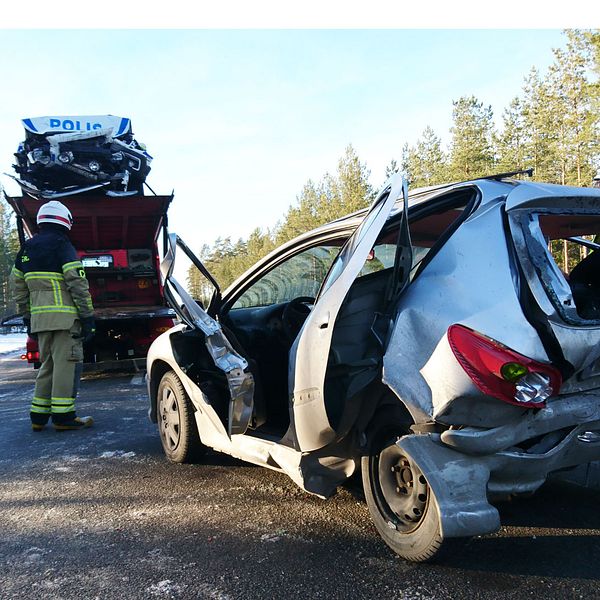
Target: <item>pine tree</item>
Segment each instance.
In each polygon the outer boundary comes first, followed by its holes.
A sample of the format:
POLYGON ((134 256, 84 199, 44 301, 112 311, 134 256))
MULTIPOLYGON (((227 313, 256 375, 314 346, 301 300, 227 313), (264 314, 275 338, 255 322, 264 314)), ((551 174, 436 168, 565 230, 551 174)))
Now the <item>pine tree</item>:
POLYGON ((454 180, 465 180, 489 174, 494 170, 493 127, 493 112, 491 106, 486 107, 473 96, 469 97, 463 97, 453 103, 453 125, 450 130, 452 134, 449 167, 449 177, 454 180))
POLYGON ((348 145, 343 156, 338 162, 336 177, 329 180, 329 187, 332 192, 331 205, 332 210, 328 211, 334 219, 356 211, 368 206, 374 198, 374 190, 369 182, 370 172, 365 163, 361 163, 353 147, 348 145))
POLYGON ((548 71, 547 84, 553 109, 552 127, 554 132, 552 139, 558 168, 557 183, 579 185, 592 179, 591 157, 595 140, 593 135, 594 125, 597 115, 593 115, 586 72, 591 63, 589 48, 582 33, 577 31, 566 31, 568 40, 566 49, 554 49, 555 61, 548 71))
POLYGON ((370 172, 365 164, 361 162, 353 147, 349 145, 338 162, 338 167, 335 175, 326 172, 321 181, 317 184, 309 180, 298 197, 295 205, 289 208, 283 222, 276 233, 276 240, 278 245, 318 226, 356 211, 367 206, 373 201, 375 193, 369 181, 370 172))
POLYGON ((388 165, 385 170, 385 178, 386 180, 393 175, 399 172, 400 171, 400 167, 396 161, 395 159, 392 159, 388 165))
POLYGON ((15 313, 16 307, 13 298, 13 292, 10 286, 10 275, 19 247, 17 232, 12 220, 12 210, 4 200, 2 190, 0 186, 0 319, 15 313))
POLYGON ((427 126, 423 132, 422 136, 417 142, 416 146, 407 148, 404 154, 404 159, 406 163, 411 187, 417 187, 428 186, 444 182, 447 177, 447 170, 448 168, 446 156, 441 147, 441 140, 435 133, 431 127, 427 126))
POLYGON ((279 226, 277 234, 277 243, 282 243, 295 237, 306 231, 314 228, 321 224, 320 211, 320 206, 325 202, 323 185, 317 185, 310 179, 304 186, 300 194, 297 198, 296 205, 289 208, 283 223, 279 226))
POLYGON ((523 124, 527 133, 525 143, 526 154, 528 165, 534 169, 534 176, 536 180, 552 182, 556 181, 556 171, 553 165, 557 162, 553 140, 554 133, 553 128, 553 114, 557 108, 552 105, 550 92, 547 86, 541 79, 538 70, 533 68, 525 79, 524 94, 522 104, 523 124))
POLYGON ((528 168, 527 137, 522 101, 517 96, 511 102, 508 108, 505 109, 503 115, 503 128, 501 132, 496 138, 497 160, 497 170, 500 172, 506 172, 528 168))

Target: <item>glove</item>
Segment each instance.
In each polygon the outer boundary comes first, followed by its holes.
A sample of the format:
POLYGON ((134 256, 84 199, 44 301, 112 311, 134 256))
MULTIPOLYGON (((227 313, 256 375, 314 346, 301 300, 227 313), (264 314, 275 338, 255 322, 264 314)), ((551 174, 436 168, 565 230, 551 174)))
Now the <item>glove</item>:
POLYGON ((89 317, 81 319, 82 331, 81 336, 84 344, 92 340, 95 335, 95 321, 94 317, 89 317))
POLYGON ((31 329, 31 322, 30 318, 24 317, 23 318, 23 322, 26 327, 26 331, 28 336, 33 339, 37 341, 37 334, 32 334, 31 329))

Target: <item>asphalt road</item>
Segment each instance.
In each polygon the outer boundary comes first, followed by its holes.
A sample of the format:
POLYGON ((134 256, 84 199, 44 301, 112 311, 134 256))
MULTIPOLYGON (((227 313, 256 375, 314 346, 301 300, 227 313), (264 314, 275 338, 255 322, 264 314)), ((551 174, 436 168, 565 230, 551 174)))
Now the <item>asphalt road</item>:
POLYGON ((326 501, 305 494, 285 476, 211 453, 199 465, 172 465, 164 460, 155 426, 146 419, 146 388, 125 375, 85 376, 77 413, 90 414, 97 420, 93 429, 74 432, 30 431, 28 411, 34 373, 19 360, 0 358, 0 599, 185 599, 358 598, 437 599, 598 598, 600 594, 600 494, 557 483, 546 484, 533 498, 501 505, 502 529, 496 534, 473 539, 442 564, 415 565, 396 558, 378 538, 356 482, 340 489, 336 496, 326 501))

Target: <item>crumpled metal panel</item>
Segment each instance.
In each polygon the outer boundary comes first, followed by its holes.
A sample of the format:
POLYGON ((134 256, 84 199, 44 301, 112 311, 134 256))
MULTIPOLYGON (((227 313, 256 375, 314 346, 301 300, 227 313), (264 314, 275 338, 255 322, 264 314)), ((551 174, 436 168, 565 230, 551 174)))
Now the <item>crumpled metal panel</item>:
POLYGON ((250 372, 246 373, 240 369, 235 369, 227 372, 226 374, 231 400, 229 407, 228 431, 229 435, 241 434, 245 433, 252 417, 253 408, 254 386, 254 378, 250 372))
POLYGON ((486 487, 490 474, 489 467, 483 462, 478 462, 449 448, 445 448, 434 441, 430 435, 404 436, 396 443, 417 465, 425 477, 434 494, 441 521, 443 536, 447 538, 480 535, 497 531, 501 525, 498 510, 489 504, 486 492, 486 487))
POLYGON ((437 416, 450 414, 446 422, 478 426, 496 426, 512 418, 513 412, 505 403, 497 402, 490 403, 480 402, 481 394, 456 360, 448 344, 446 333, 450 324, 459 323, 485 334, 532 359, 547 361, 548 357, 536 331, 527 321, 521 309, 503 229, 503 197, 498 197, 495 202, 489 201, 462 224, 405 292, 400 300, 392 334, 384 358, 384 380, 406 405, 417 423, 427 421, 437 416), (473 402, 465 401, 453 411, 456 398, 467 400, 471 397, 473 402))
POLYGON ((165 289, 168 298, 172 298, 173 308, 188 325, 193 325, 205 334, 205 342, 207 349, 215 364, 226 375, 230 396, 228 432, 230 436, 236 434, 244 434, 252 419, 254 390, 254 379, 252 373, 244 371, 248 368, 248 362, 233 347, 225 335, 220 324, 198 305, 185 289, 172 275, 177 245, 181 247, 186 253, 190 252, 186 245, 174 233, 168 237, 169 249, 161 264, 161 272, 165 280, 165 289), (171 289, 179 296, 183 306, 179 306, 173 297, 171 289))
MULTIPOLYGON (((600 392, 596 391, 588 393, 565 396, 550 399, 546 407, 536 411, 528 411, 509 423, 502 426, 489 429, 467 428, 443 431, 440 439, 446 444, 464 453, 485 455, 505 450, 522 442, 547 433, 581 425, 594 429, 594 422, 598 428, 600 417, 600 392)), ((600 446, 598 456, 600 459, 600 446)))
POLYGON ((226 373, 236 370, 243 370, 247 368, 248 364, 247 360, 238 354, 233 348, 225 336, 220 326, 215 322, 217 327, 212 334, 207 335, 205 342, 208 350, 216 365, 219 369, 226 373))
MULTIPOLYGON (((537 452, 532 449, 528 452, 510 449, 483 455, 470 455, 444 445, 438 434, 413 435, 403 437, 396 443, 419 467, 433 491, 441 519, 444 537, 457 537, 479 535, 495 531, 501 526, 497 510, 489 504, 488 498, 535 491, 543 484, 549 473, 572 466, 598 460, 600 456, 600 421, 593 423, 584 423, 575 427, 564 437, 537 452)), ((586 419, 582 412, 581 418, 586 419)))

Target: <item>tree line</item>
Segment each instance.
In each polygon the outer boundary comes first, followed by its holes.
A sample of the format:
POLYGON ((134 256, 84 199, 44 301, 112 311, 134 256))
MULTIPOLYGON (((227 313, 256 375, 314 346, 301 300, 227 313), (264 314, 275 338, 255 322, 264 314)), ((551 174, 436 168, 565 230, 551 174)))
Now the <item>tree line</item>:
POLYGON ((9 281, 9 276, 13 266, 19 247, 19 242, 16 228, 13 222, 12 214, 12 210, 3 198, 2 188, 0 185, 0 321, 5 317, 16 313, 16 306, 13 297, 13 292, 10 288, 9 281))
MULTIPOLYGON (((521 94, 513 99, 501 114, 501 125, 496 128, 493 109, 472 95, 462 97, 453 102, 449 145, 444 147, 441 137, 428 125, 414 145, 405 144, 398 159, 391 159, 379 184, 396 171, 406 174, 412 188, 454 181, 462 181, 492 174, 533 168, 533 180, 566 185, 590 186, 600 164, 598 141, 600 129, 600 30, 566 30, 566 47, 553 50, 554 62, 543 76, 535 67, 525 77, 521 94)), ((201 259, 224 289, 249 267, 277 246, 308 230, 369 205, 374 197, 375 189, 370 182, 370 171, 350 144, 340 159, 335 174, 326 173, 319 182, 308 181, 280 222, 269 229, 255 229, 247 239, 218 238, 212 246, 205 243, 201 250, 201 259)), ((559 265, 567 272, 571 263, 576 262, 579 250, 558 244, 551 248, 559 265)), ((188 287, 197 298, 206 297, 206 289, 192 267, 188 273, 188 287)))

